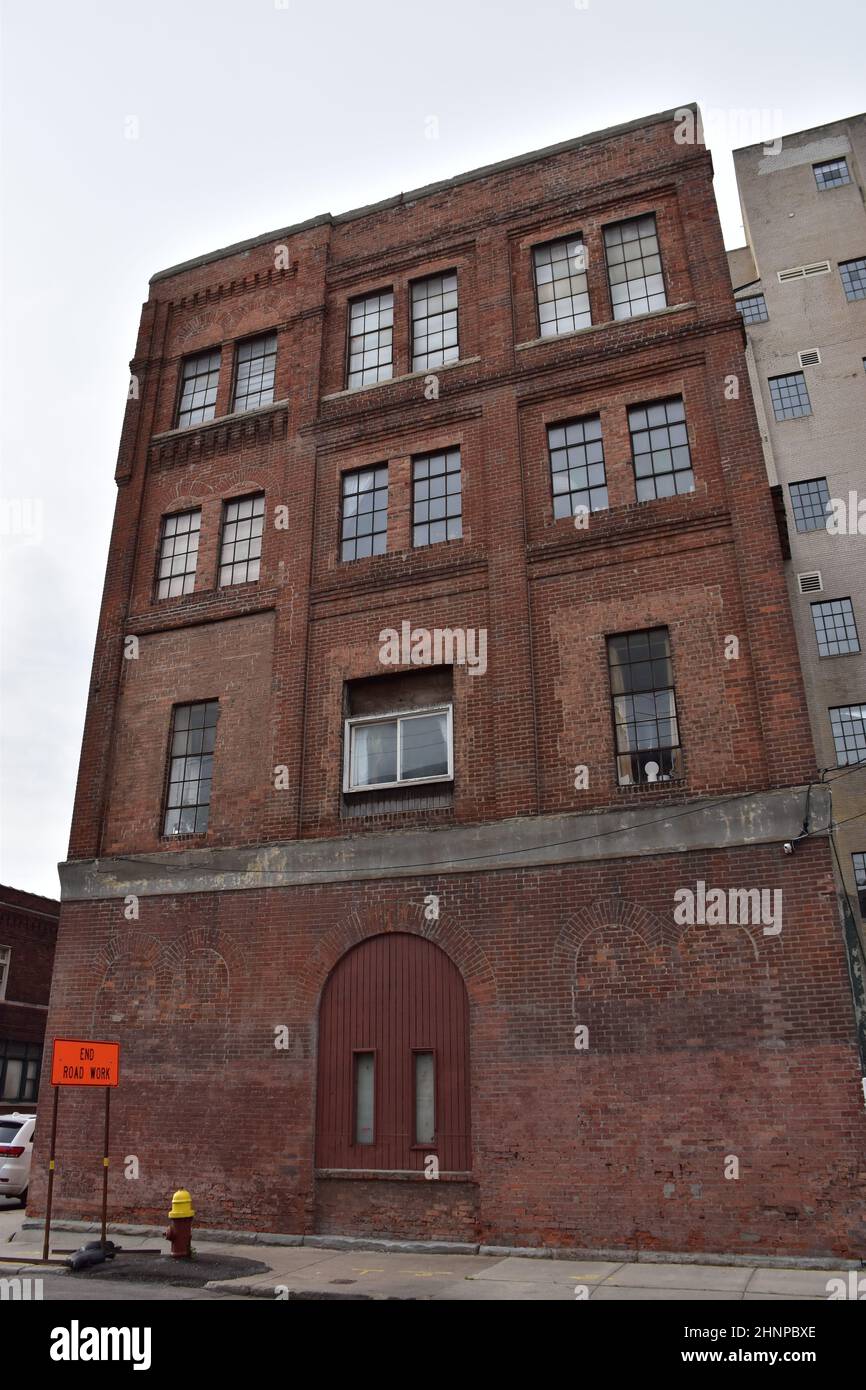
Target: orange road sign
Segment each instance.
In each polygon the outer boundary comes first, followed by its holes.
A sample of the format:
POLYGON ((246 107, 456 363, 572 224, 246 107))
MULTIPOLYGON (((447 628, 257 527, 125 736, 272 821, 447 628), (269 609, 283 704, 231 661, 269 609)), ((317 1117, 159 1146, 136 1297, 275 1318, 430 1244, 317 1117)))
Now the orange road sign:
POLYGON ((80 1086, 117 1086, 119 1081, 119 1062, 120 1044, 115 1042, 62 1039, 55 1039, 53 1045, 51 1084, 55 1086, 73 1085, 80 1086))

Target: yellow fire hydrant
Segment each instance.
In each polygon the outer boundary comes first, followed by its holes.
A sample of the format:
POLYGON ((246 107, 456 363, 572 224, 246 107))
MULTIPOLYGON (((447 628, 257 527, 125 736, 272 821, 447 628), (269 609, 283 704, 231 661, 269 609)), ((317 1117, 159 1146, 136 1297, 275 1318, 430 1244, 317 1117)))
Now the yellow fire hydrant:
POLYGON ((174 1193, 169 1214, 169 1225, 165 1233, 165 1239, 171 1243, 171 1252, 172 1257, 188 1258, 192 1257, 191 1238, 192 1221, 195 1214, 190 1191, 181 1188, 174 1193))

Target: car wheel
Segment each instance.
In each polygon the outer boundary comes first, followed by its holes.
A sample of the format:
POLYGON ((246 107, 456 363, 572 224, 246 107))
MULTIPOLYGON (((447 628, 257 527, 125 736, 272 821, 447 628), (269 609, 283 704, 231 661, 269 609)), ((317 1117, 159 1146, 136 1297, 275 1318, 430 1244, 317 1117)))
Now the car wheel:
POLYGON ((20 1199, 22 1207, 26 1208, 27 1205, 29 1188, 26 1188, 20 1195, 20 1199))

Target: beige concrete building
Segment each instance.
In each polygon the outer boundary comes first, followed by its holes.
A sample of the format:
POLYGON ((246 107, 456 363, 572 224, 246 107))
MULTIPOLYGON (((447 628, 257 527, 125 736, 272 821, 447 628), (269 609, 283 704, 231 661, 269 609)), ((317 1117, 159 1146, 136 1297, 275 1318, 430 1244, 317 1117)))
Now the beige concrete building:
POLYGON ((749 341, 748 358, 770 482, 784 504, 790 545, 789 585, 818 760, 832 786, 839 860, 861 935, 866 942, 866 786, 866 198, 866 114, 783 137, 780 147, 755 145, 735 151, 734 158, 747 244, 728 253, 732 282, 749 341))

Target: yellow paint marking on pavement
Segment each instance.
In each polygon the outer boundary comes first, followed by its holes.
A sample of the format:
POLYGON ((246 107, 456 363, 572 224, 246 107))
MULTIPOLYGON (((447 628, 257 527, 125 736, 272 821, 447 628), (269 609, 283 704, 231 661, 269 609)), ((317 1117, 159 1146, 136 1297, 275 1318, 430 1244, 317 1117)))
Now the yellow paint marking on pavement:
POLYGON ((353 1272, 356 1272, 363 1275, 375 1272, 384 1272, 384 1269, 374 1268, 366 1268, 352 1267, 353 1272))

